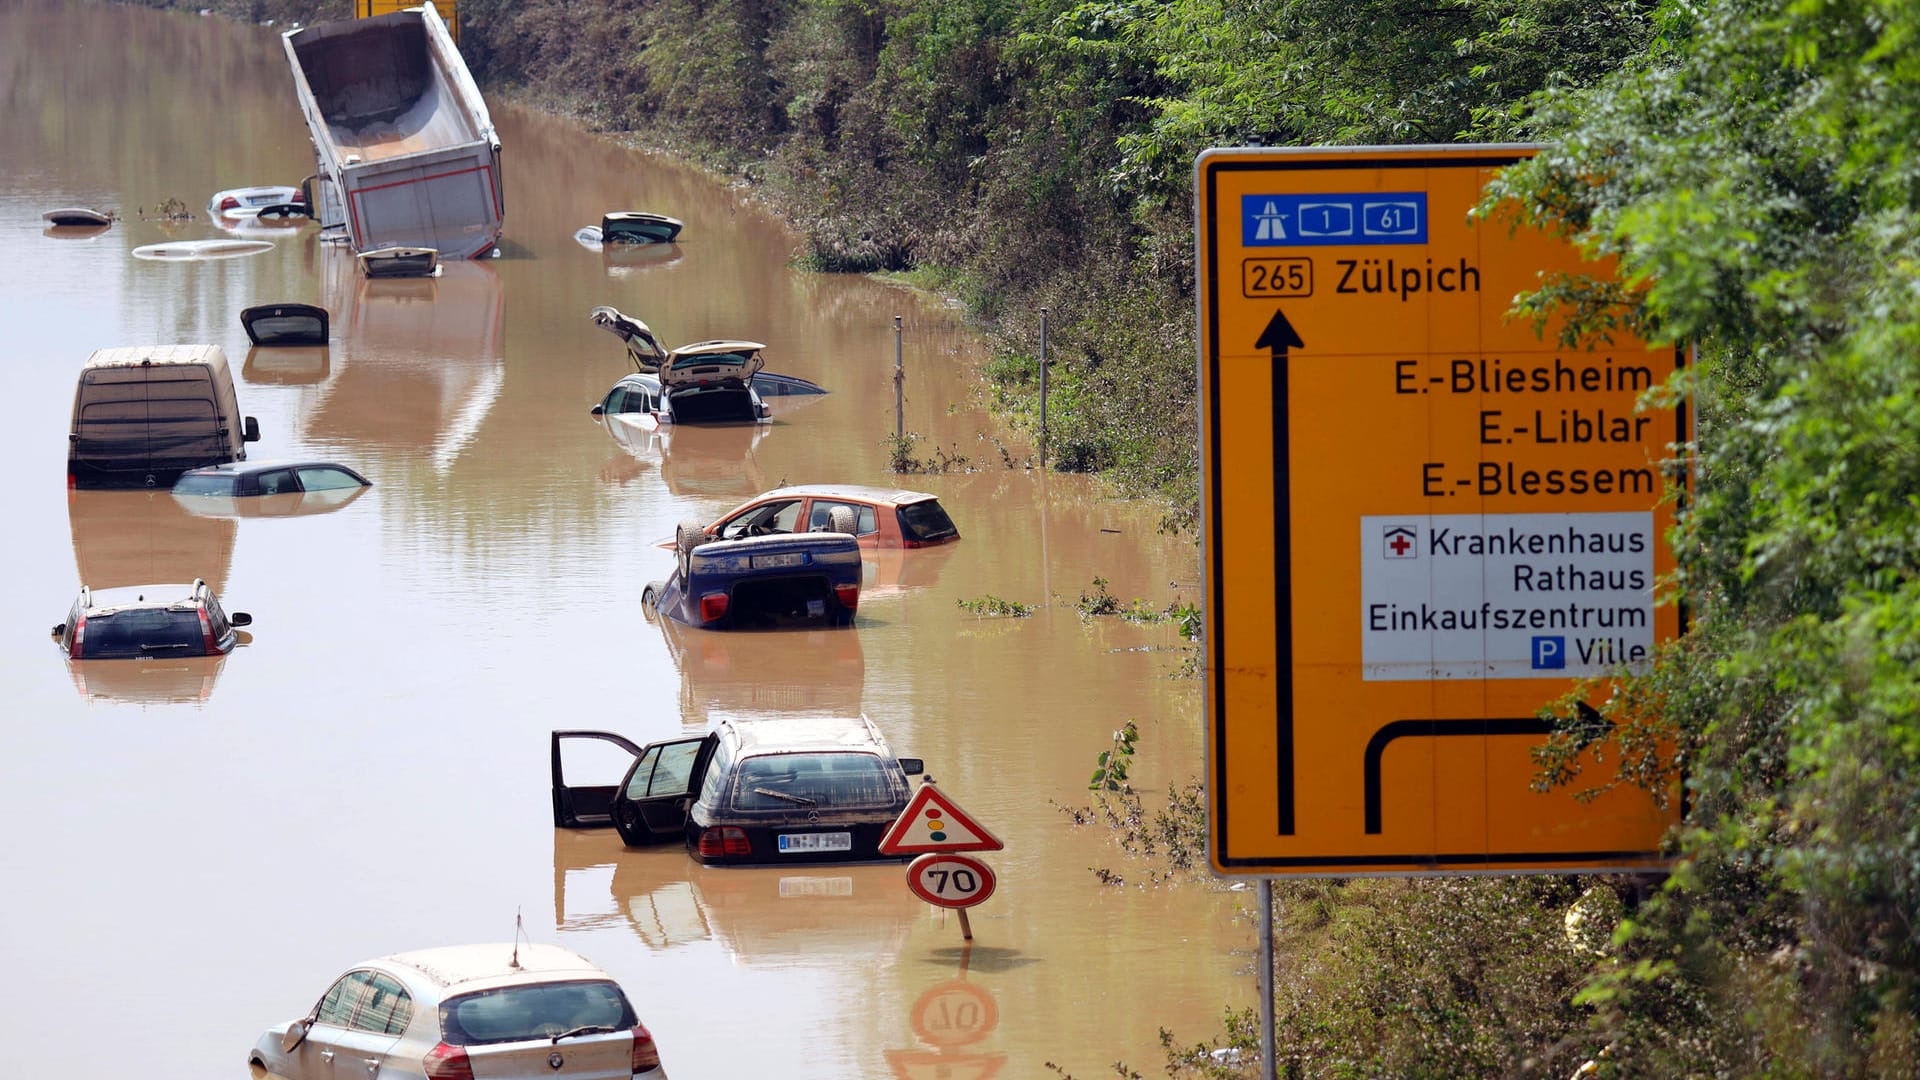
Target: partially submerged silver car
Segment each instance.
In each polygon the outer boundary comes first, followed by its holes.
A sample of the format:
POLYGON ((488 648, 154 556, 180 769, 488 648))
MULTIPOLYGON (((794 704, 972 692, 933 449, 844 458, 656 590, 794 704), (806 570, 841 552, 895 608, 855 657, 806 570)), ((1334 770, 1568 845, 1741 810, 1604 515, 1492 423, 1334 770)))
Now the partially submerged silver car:
POLYGON ((269 1028, 247 1055, 255 1079, 324 1080, 346 1075, 443 1080, 566 1078, 573 1080, 665 1080, 654 1042, 617 983, 603 969, 559 946, 525 943, 452 946, 414 951, 363 962, 338 978, 305 1017, 269 1028))
POLYGON ((764 399, 765 395, 823 394, 827 391, 806 380, 762 372, 764 344, 740 340, 709 340, 665 350, 646 323, 605 305, 589 312, 594 323, 623 340, 638 372, 621 379, 592 411, 596 415, 622 415, 648 429, 671 424, 745 422, 770 422, 773 412, 764 399))

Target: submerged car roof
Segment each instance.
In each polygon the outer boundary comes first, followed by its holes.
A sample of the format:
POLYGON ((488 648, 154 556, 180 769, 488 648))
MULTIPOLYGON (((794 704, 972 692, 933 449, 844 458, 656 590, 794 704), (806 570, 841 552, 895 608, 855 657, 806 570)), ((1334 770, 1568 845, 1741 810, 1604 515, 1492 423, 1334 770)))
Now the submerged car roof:
POLYGON ((228 462, 188 470, 182 475, 247 475, 277 469, 315 467, 327 467, 353 471, 339 462, 315 459, 271 459, 228 462))
POLYGON ((886 744, 876 727, 863 715, 849 717, 785 717, 763 720, 730 719, 722 722, 737 734, 741 755, 830 750, 861 751, 882 754, 888 753, 886 744))
POLYGON ((195 583, 162 583, 88 590, 87 614, 98 615, 133 606, 167 606, 191 604, 195 602, 195 583))
POLYGON ((787 486, 770 490, 754 497, 753 502, 772 497, 801 496, 841 497, 878 503, 902 505, 934 499, 936 495, 918 491, 852 484, 805 484, 787 486))
POLYGON ((431 982, 442 987, 466 989, 526 982, 553 982, 556 976, 601 979, 610 978, 605 971, 571 950, 550 944, 520 943, 517 949, 510 943, 446 946, 410 951, 381 958, 383 962, 412 969, 431 982))

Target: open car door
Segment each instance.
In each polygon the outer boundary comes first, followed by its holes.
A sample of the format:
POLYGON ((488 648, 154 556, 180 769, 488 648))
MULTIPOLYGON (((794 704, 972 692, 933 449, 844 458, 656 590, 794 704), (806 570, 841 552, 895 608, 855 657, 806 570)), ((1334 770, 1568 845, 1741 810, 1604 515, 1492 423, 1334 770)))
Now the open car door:
POLYGON ((617 734, 599 731, 570 730, 551 732, 552 796, 555 828, 586 828, 616 826, 627 845, 642 846, 682 838, 693 797, 718 739, 711 735, 663 741, 642 747, 617 734), (563 743, 584 741, 607 742, 631 755, 632 762, 618 785, 568 785, 564 774, 563 743))
POLYGON ((715 735, 707 735, 648 744, 629 771, 612 803, 612 819, 624 842, 633 847, 684 839, 691 807, 719 739, 715 735))
POLYGON ((552 732, 550 746, 554 827, 559 828, 582 828, 605 827, 612 824, 611 807, 615 795, 620 789, 618 785, 593 785, 569 786, 565 783, 562 747, 565 742, 603 741, 623 749, 636 760, 644 753, 644 748, 617 734, 597 731, 569 730, 552 732))

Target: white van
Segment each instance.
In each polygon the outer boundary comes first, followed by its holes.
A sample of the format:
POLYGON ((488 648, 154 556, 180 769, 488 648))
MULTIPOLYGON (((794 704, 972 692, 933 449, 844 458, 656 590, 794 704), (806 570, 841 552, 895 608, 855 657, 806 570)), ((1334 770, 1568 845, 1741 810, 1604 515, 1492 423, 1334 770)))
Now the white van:
POLYGON ((115 347, 95 351, 80 373, 73 410, 68 471, 68 486, 83 488, 134 487, 170 487, 182 472, 194 468, 246 459, 244 443, 259 440, 257 420, 240 416, 232 377, 224 351, 217 345, 197 345, 115 347))

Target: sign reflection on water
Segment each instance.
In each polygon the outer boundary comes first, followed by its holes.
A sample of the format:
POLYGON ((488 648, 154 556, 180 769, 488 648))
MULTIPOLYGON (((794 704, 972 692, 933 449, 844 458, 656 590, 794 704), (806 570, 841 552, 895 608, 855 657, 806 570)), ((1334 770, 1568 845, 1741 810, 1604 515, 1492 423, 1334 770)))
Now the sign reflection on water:
POLYGON ((998 1073, 1005 1063, 1005 1053, 961 1050, 985 1039, 997 1028, 999 1017, 997 1002, 990 991, 963 978, 955 978, 930 987, 917 998, 910 1017, 915 1036, 930 1049, 889 1050, 884 1053, 893 1075, 900 1080, 983 1080, 998 1073))

